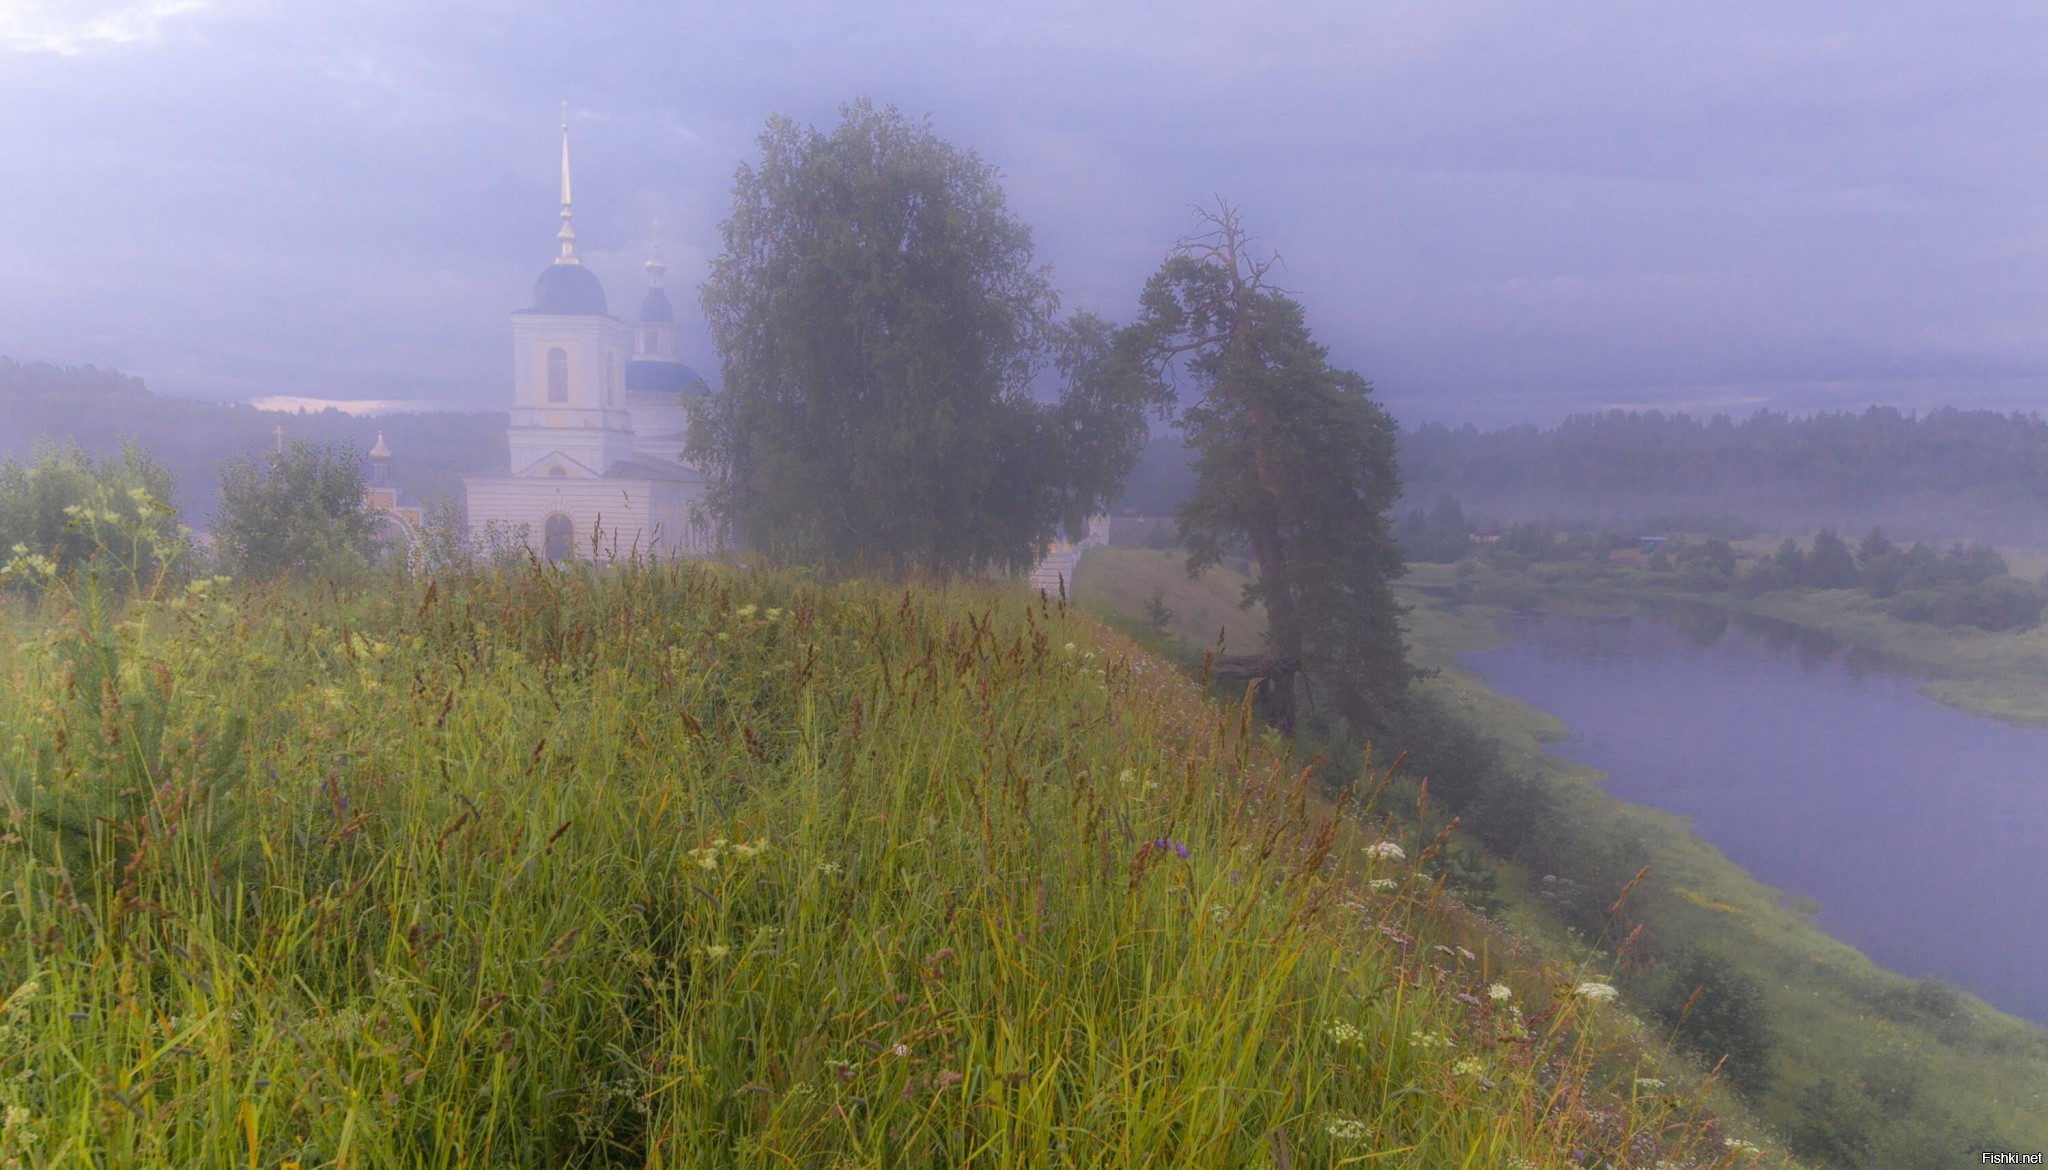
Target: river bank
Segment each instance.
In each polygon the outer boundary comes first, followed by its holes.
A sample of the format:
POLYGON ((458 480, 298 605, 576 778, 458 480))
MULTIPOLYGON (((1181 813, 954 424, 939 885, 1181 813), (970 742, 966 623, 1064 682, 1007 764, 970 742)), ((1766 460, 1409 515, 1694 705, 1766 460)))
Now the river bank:
POLYGON ((1849 646, 1882 656, 1905 672, 1922 676, 1921 693, 1947 706, 2025 728, 2048 728, 2048 624, 2025 632, 1991 632, 1900 621, 1885 615, 1879 602, 1856 590, 1797 590, 1744 598, 1732 593, 1691 591, 1647 582, 1632 574, 1586 574, 1580 566, 1541 566, 1525 571, 1503 571, 1473 561, 1458 566, 1422 564, 1412 566, 1401 584, 1412 596, 1506 610, 1537 610, 1560 613, 1623 613, 1676 605, 1697 605, 1773 619, 1830 635, 1849 646))
MULTIPOLYGON (((1759 881, 1692 832, 1684 819, 1610 796, 1605 775, 1550 751, 1572 731, 1553 715, 1490 690, 1459 656, 1509 642, 1496 623, 1513 611, 1447 568, 1414 573, 1398 584, 1414 664, 1433 672, 1419 687, 1498 745, 1502 770, 1538 780, 1553 802, 1538 849, 1498 860, 1505 918, 1556 937, 1573 937, 1560 894, 1602 908, 1620 889, 1566 889, 1558 879, 1568 864, 1625 876, 1646 864, 1650 873, 1630 896, 1629 910, 1645 928, 1635 964, 1623 973, 1624 995, 1654 1013, 1689 955, 1715 955, 1757 994, 1753 1012, 1774 1043, 1770 1083, 1751 1091, 1754 1109, 1798 1153, 1836 1165, 1892 1166, 1952 1164, 1992 1136, 2033 1149, 2048 1144, 2048 1033, 1942 984, 1912 980, 1885 970, 1814 924, 1812 908, 1759 881)), ((1244 578, 1214 571, 1190 582, 1176 557, 1156 551, 1111 549, 1094 554, 1077 577, 1077 599, 1143 620, 1147 599, 1163 594, 1161 632, 1198 650, 1214 643, 1221 623, 1233 648, 1250 642, 1259 615, 1234 608, 1244 578)), ((1531 588, 1520 604, 1591 613, 1629 612, 1640 598, 1559 589, 1535 597, 1531 588)))

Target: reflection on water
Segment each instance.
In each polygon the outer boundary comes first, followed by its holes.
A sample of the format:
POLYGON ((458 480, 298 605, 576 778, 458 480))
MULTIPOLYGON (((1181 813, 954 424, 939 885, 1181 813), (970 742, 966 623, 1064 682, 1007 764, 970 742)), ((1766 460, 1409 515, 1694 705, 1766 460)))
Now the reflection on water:
POLYGON ((1645 617, 1516 617, 1507 626, 1516 642, 1464 658, 1494 689, 1558 715, 1574 734, 1554 751, 1607 772, 1613 795, 1691 818, 1694 830, 1767 884, 1820 903, 1819 924, 1895 971, 1948 979, 2015 1013, 2048 1024, 2048 776, 2048 732, 2025 731, 1934 704, 1885 657, 1790 623, 1686 605, 1645 617))

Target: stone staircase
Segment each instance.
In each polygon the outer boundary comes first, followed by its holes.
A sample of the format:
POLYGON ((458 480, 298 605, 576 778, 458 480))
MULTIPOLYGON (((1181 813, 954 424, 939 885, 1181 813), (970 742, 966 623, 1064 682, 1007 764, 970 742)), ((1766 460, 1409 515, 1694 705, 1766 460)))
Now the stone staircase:
POLYGON ((1107 546, 1109 537, 1109 523, 1107 515, 1090 518, 1086 535, 1079 541, 1062 540, 1054 543, 1030 574, 1030 586, 1034 594, 1041 591, 1058 598, 1063 587, 1071 597, 1074 570, 1085 553, 1095 548, 1107 546))

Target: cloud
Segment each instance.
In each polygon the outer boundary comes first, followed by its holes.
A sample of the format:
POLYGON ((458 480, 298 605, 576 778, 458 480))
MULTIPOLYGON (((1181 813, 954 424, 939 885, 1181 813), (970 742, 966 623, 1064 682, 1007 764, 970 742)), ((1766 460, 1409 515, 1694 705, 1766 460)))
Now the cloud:
POLYGON ((23 52, 74 56, 91 50, 157 40, 167 20, 210 8, 209 0, 143 0, 139 2, 94 3, 75 0, 0 0, 0 48, 23 52))

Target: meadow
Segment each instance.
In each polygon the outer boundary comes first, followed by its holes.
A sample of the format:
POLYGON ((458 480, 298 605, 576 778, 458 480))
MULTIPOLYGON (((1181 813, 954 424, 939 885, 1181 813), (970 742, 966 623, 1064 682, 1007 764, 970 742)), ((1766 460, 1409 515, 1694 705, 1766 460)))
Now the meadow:
POLYGON ((1166 664, 1061 603, 991 586, 887 585, 709 565, 581 567, 383 579, 358 590, 204 580, 125 602, 74 582, 0 613, 0 1167, 916 1166, 1719 1167, 1773 1164, 1708 1114, 1696 1075, 1671 1068, 1586 957, 1553 960, 1418 877, 1445 840, 1379 799, 1387 777, 1370 771, 1342 808, 1321 798, 1312 768, 1166 664))

